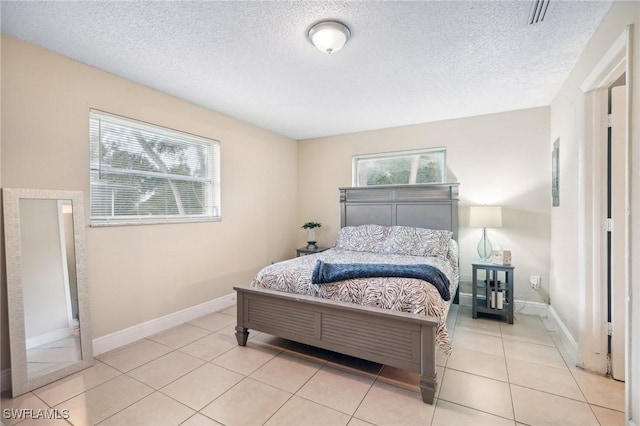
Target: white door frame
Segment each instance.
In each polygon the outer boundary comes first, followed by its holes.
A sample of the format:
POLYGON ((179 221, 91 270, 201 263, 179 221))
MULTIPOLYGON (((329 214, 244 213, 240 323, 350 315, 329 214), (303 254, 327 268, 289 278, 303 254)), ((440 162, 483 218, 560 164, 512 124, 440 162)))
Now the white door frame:
MULTIPOLYGON (((606 215, 606 177, 604 172, 606 153, 602 143, 606 138, 606 123, 601 120, 606 116, 606 111, 602 111, 608 88, 624 73, 627 79, 626 90, 627 94, 625 140, 626 165, 625 170, 625 223, 627 231, 625 237, 625 286, 627 343, 631 332, 631 302, 630 298, 631 268, 631 186, 630 182, 631 164, 630 140, 632 123, 631 116, 631 56, 632 26, 628 26, 598 63, 580 87, 578 123, 579 135, 579 205, 578 220, 579 232, 578 285, 579 345, 578 364, 589 370, 605 373, 607 369, 607 307, 606 286, 602 285, 606 272, 603 263, 604 226, 606 215)), ((629 378, 632 358, 631 345, 627 344, 626 355, 625 377, 629 378)), ((626 386, 626 409, 629 414, 630 386, 626 386)))

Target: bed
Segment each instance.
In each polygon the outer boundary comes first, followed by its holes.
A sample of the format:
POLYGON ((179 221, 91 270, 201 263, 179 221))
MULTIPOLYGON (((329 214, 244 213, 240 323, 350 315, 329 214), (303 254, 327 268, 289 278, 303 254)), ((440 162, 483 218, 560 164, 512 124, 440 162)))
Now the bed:
POLYGON ((457 204, 458 184, 417 185, 340 189, 341 228, 335 248, 322 253, 289 260, 266 267, 258 273, 251 286, 237 287, 237 318, 236 335, 239 345, 246 346, 249 330, 259 331, 302 343, 419 373, 421 394, 424 402, 432 404, 437 386, 435 355, 438 344, 446 353, 451 349, 445 324, 450 301, 457 298, 458 275, 457 264, 457 204), (443 272, 448 279, 449 301, 416 303, 414 295, 433 301, 440 290, 418 278, 404 278, 392 285, 378 283, 378 290, 371 292, 364 283, 382 279, 378 278, 357 278, 335 283, 309 284, 309 276, 320 263, 353 265, 358 264, 394 263, 412 265, 423 263, 424 259, 443 272), (412 242, 436 238, 438 256, 418 256, 411 250, 424 249, 423 245, 406 244, 407 233, 413 235, 412 242), (398 299, 396 295, 412 296, 398 299))

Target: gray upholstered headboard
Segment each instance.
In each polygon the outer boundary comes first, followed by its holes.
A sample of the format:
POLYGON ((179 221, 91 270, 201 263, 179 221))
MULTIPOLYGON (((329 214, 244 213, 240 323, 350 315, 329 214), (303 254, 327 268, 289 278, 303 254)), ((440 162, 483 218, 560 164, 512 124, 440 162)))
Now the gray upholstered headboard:
POLYGON ((400 185, 386 186, 340 188, 341 226, 356 226, 368 224, 376 224, 386 226, 398 225, 437 229, 449 230, 453 232, 453 238, 457 240, 458 228, 458 183, 446 183, 444 184, 400 185))

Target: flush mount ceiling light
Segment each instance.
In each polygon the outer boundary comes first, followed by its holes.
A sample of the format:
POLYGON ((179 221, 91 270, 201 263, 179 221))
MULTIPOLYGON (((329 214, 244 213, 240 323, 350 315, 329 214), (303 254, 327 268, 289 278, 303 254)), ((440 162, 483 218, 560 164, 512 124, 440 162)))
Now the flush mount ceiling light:
POLYGON ((341 49, 350 37, 350 31, 348 27, 340 22, 334 21, 322 21, 312 26, 308 33, 308 37, 312 44, 318 48, 321 51, 328 54, 335 53, 341 49))

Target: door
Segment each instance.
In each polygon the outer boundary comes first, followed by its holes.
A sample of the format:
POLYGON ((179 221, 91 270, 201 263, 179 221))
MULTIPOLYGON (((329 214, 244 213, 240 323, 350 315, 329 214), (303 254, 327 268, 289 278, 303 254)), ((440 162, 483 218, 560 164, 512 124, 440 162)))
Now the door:
POLYGON ((609 320, 612 324, 610 345, 611 373, 614 379, 624 381, 625 377, 625 248, 626 223, 625 218, 626 165, 625 142, 626 112, 626 85, 611 88, 610 93, 610 114, 611 112, 609 139, 608 184, 608 216, 611 220, 607 239, 608 251, 609 309, 609 320))

